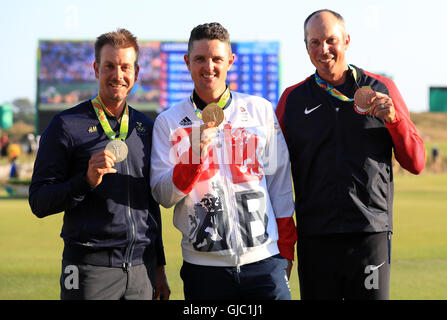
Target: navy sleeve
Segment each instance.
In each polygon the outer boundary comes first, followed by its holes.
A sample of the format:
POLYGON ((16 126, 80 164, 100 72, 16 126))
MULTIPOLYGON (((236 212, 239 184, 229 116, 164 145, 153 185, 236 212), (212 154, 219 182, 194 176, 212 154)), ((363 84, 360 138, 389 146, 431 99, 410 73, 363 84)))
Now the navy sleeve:
POLYGON ((157 262, 157 266, 166 265, 166 261, 165 256, 163 243, 162 236, 162 223, 160 209, 159 204, 155 201, 151 195, 152 194, 149 194, 150 212, 157 224, 157 236, 154 245, 156 252, 157 262))
POLYGON ((84 199, 85 194, 93 188, 85 181, 86 172, 78 172, 70 175, 70 169, 71 153, 73 148, 71 139, 64 127, 63 120, 57 115, 51 122, 41 137, 35 163, 29 191, 29 203, 32 211, 37 217, 42 218, 49 215, 61 212, 67 209, 71 209, 84 199))

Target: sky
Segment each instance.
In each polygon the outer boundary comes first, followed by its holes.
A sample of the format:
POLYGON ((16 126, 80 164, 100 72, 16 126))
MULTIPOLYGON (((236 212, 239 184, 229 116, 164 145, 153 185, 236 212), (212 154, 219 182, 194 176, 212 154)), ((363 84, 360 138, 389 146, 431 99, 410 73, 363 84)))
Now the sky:
POLYGON ((98 35, 122 27, 129 30, 142 40, 187 41, 192 28, 199 24, 216 21, 221 23, 229 32, 232 41, 280 41, 281 78, 280 92, 304 79, 315 71, 306 52, 303 39, 303 23, 306 17, 316 10, 326 8, 339 12, 345 19, 351 43, 347 53, 347 62, 374 73, 384 73, 392 77, 411 112, 423 112, 429 110, 429 86, 447 86, 447 64, 443 57, 447 52, 447 41, 445 35, 447 31, 447 2, 443 0, 377 0, 373 1, 343 0, 332 1, 270 0, 227 0, 223 1, 197 0, 140 0, 83 0, 77 1, 61 0, 57 1, 43 0, 38 1, 16 0, 1 3, 0 30, 3 30, 0 57, 0 65, 3 75, 0 79, 0 105, 18 98, 27 98, 35 103, 37 47, 39 39, 52 40, 94 40, 98 35))

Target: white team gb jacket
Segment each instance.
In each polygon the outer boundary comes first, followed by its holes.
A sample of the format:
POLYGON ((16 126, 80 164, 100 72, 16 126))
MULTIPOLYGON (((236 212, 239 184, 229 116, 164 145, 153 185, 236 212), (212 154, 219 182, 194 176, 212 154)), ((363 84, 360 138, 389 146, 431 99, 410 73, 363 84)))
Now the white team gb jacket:
POLYGON ((151 159, 151 173, 150 180, 153 197, 163 206, 167 208, 175 205, 173 223, 182 233, 182 251, 184 260, 193 264, 213 266, 239 266, 258 261, 279 253, 288 259, 293 260, 296 231, 293 217, 294 207, 289 155, 285 141, 270 102, 262 98, 232 91, 232 101, 224 110, 224 121, 219 125, 217 134, 206 156, 200 157, 192 153, 189 135, 193 129, 199 131, 198 127, 204 122, 196 116, 190 99, 186 99, 163 112, 157 117, 154 126, 151 159))

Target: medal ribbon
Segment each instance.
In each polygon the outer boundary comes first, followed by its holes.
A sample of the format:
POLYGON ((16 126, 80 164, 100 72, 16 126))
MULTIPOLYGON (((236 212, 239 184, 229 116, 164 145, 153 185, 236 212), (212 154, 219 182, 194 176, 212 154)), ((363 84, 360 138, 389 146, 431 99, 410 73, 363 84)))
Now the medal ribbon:
MULTIPOLYGON (((230 98, 230 91, 228 85, 225 91, 217 103, 218 106, 223 109, 226 105, 228 101, 230 98)), ((191 102, 193 105, 196 116, 200 119, 202 119, 202 113, 200 109, 198 109, 193 99, 193 93, 192 93, 190 98, 191 102)), ((206 106, 213 104, 217 104, 213 102, 209 104, 206 106)))
MULTIPOLYGON (((354 99, 353 98, 349 98, 343 94, 331 85, 324 80, 319 77, 319 76, 316 71, 315 74, 315 80, 318 85, 325 90, 334 97, 340 100, 345 101, 354 101, 354 99)), ((355 68, 349 65, 349 67, 352 71, 356 85, 357 85, 358 88, 357 79, 357 73, 355 68)))
POLYGON ((126 138, 128 133, 129 117, 129 113, 127 103, 125 104, 125 108, 121 118, 120 129, 120 133, 118 138, 117 135, 111 128, 106 116, 105 111, 104 112, 105 107, 102 101, 98 91, 98 94, 94 97, 91 100, 94 110, 103 129, 105 133, 110 140, 120 140, 124 141, 126 138))

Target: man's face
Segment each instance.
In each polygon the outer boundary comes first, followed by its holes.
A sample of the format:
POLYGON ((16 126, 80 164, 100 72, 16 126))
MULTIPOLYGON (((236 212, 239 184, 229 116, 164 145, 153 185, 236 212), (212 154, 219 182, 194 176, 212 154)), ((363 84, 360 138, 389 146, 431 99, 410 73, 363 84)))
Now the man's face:
POLYGON ((343 24, 337 20, 337 18, 328 12, 323 12, 313 17, 312 17, 307 26, 307 50, 312 63, 316 68, 320 76, 327 80, 340 77, 347 68, 347 64, 345 58, 345 54, 350 42, 350 36, 346 34, 345 28, 343 24))
POLYGON ((99 82, 99 89, 101 98, 106 106, 113 106, 122 103, 130 93, 138 76, 139 68, 137 65, 135 68, 136 54, 135 49, 131 47, 127 48, 116 48, 109 44, 105 44, 101 50, 100 55, 100 63, 95 62, 94 65, 95 75, 99 82))
POLYGON ((195 87, 196 92, 203 100, 211 100, 204 102, 209 102, 219 97, 224 91, 226 87, 226 81, 227 73, 230 69, 234 61, 235 55, 230 53, 230 48, 226 43, 216 39, 213 40, 204 39, 194 41, 190 54, 184 57, 186 63, 195 87))

